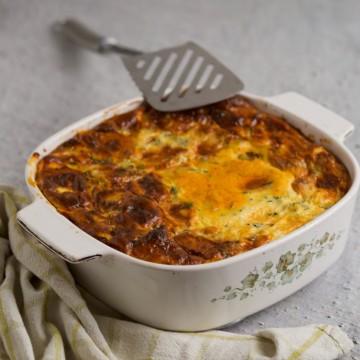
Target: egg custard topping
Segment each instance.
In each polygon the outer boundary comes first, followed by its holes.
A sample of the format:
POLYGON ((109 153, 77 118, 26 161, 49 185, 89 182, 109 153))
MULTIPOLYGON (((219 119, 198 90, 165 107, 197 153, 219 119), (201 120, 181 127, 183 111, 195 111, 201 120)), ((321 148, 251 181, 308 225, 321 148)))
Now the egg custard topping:
POLYGON ((125 114, 117 115, 89 130, 80 132, 40 161, 37 168, 36 181, 39 188, 58 211, 83 230, 100 241, 131 256, 151 262, 179 265, 197 264, 221 260, 263 245, 293 231, 318 216, 344 196, 350 185, 350 177, 344 165, 323 147, 312 142, 282 119, 258 110, 240 95, 216 104, 183 112, 169 113, 158 112, 145 103, 125 114))

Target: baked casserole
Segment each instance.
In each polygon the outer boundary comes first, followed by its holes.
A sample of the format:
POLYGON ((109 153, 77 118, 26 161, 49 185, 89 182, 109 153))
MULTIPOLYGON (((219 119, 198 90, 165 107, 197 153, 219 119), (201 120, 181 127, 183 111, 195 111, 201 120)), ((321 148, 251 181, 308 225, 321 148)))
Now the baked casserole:
POLYGON ((312 142, 284 120, 257 109, 240 95, 213 105, 176 113, 161 113, 144 104, 127 113, 113 116, 92 129, 80 132, 40 160, 37 166, 36 182, 41 191, 60 213, 93 237, 128 255, 151 262, 176 265, 198 264, 217 261, 253 249, 291 232, 315 218, 342 198, 350 186, 350 177, 344 165, 332 154, 323 147, 312 142))

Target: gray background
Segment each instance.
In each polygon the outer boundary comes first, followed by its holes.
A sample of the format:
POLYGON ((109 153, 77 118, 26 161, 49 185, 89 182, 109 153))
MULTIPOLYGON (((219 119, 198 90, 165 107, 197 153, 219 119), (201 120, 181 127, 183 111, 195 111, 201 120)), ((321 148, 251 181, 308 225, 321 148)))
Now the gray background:
MULTIPOLYGON (((357 125, 357 130, 347 144, 359 160, 360 152, 360 1, 350 1, 190 1, 158 0, 154 1, 80 0, 73 1, 39 0, 0 0, 0 182, 12 184, 25 188, 23 177, 24 165, 27 157, 37 144, 58 130, 82 117, 116 102, 140 95, 116 55, 102 56, 82 50, 53 34, 48 27, 56 20, 70 15, 81 19, 99 31, 116 36, 123 44, 145 50, 153 50, 191 40, 197 41, 221 60, 243 79, 247 91, 261 95, 273 95, 290 90, 296 91, 328 107, 357 125)), ((227 329, 236 332, 249 332, 268 327, 297 326, 312 323, 329 323, 339 325, 357 344, 347 359, 360 359, 360 332, 358 323, 360 319, 360 244, 358 239, 360 230, 360 208, 358 200, 347 248, 340 260, 323 275, 302 290, 283 301, 227 329)))

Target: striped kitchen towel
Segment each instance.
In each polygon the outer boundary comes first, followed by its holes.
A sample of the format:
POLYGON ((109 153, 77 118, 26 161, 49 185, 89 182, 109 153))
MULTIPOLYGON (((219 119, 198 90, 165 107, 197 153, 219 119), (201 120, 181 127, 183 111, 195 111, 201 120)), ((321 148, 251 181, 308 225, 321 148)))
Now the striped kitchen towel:
POLYGON ((213 331, 198 333, 179 333, 162 331, 129 321, 120 314, 101 303, 75 284, 74 280, 64 261, 46 249, 21 229, 16 220, 16 212, 28 203, 27 198, 14 188, 7 186, 0 186, 0 355, 0 359, 132 359, 167 359, 245 359, 260 360, 301 359, 318 360, 337 359, 351 350, 353 346, 352 341, 336 326, 322 324, 293 328, 268 329, 249 335, 234 334, 222 331, 213 331))

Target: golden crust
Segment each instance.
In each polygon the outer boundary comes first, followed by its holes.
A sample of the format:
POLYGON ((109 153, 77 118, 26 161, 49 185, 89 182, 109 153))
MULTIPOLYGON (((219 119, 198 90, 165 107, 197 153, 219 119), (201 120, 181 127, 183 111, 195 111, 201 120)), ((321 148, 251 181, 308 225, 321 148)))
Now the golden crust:
POLYGON ((176 113, 160 113, 145 104, 128 113, 115 116, 90 130, 79 133, 40 161, 37 168, 36 182, 48 200, 64 215, 83 230, 99 240, 129 255, 152 262, 178 265, 195 264, 220 260, 254 248, 285 235, 313 219, 337 202, 347 191, 350 185, 350 178, 346 169, 337 158, 322 147, 313 143, 284 120, 260 111, 239 95, 208 107, 176 113))

